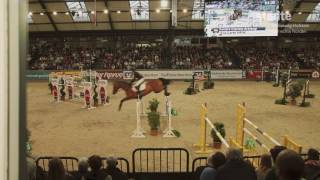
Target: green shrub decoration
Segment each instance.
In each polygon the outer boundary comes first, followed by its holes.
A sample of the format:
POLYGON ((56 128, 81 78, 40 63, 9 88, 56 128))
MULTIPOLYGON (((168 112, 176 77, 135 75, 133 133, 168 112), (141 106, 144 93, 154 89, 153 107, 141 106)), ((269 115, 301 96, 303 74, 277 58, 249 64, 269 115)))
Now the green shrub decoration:
POLYGON ((289 102, 284 98, 280 98, 282 99, 277 99, 275 100, 275 104, 285 105, 289 102))
POLYGON ((247 149, 250 150, 254 150, 256 147, 256 143, 254 139, 250 138, 248 138, 245 142, 244 146, 246 150, 247 149))
POLYGON ((180 136, 181 138, 181 133, 177 130, 172 130, 172 131, 175 135, 175 136, 179 138, 180 136))
POLYGON ((148 123, 152 131, 153 130, 158 130, 158 129, 160 125, 160 113, 158 112, 150 111, 152 112, 148 112, 147 115, 148 119, 148 123))
POLYGON ((309 107, 311 105, 310 102, 303 102, 299 104, 301 105, 299 106, 304 107, 309 107))
MULTIPOLYGON (((213 124, 217 131, 220 133, 223 138, 225 138, 226 134, 224 126, 224 124, 219 122, 217 122, 213 124)), ((211 137, 213 138, 214 142, 221 142, 221 141, 215 132, 214 129, 211 129, 211 137)))
POLYGON ((160 102, 156 99, 154 97, 150 102, 149 100, 149 105, 148 109, 152 112, 156 112, 158 108, 160 102))

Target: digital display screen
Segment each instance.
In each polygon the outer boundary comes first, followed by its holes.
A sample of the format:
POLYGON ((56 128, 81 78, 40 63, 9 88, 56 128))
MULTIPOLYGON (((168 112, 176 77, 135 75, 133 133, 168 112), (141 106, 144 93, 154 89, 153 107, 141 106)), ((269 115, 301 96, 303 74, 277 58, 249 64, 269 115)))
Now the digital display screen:
POLYGON ((233 37, 256 36, 278 36, 278 15, 279 17, 278 8, 278 0, 223 0, 219 1, 205 2, 205 33, 207 37, 233 37))

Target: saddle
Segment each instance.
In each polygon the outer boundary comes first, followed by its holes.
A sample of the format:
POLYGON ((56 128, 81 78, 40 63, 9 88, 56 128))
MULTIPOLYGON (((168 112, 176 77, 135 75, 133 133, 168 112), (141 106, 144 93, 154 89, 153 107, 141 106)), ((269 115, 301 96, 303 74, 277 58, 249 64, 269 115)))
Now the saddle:
POLYGON ((140 92, 146 89, 146 82, 143 82, 140 84, 133 83, 132 90, 135 92, 141 91, 140 92), (138 88, 140 89, 137 89, 138 88))

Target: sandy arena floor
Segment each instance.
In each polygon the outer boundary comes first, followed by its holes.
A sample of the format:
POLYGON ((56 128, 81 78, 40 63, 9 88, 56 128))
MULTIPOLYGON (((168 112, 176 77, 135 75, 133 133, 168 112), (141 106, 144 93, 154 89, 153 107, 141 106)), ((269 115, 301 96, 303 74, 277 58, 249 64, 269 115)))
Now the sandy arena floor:
MULTIPOLYGON (((225 122, 227 137, 235 136, 235 108, 237 104, 243 102, 247 102, 247 118, 281 142, 281 135, 288 135, 306 148, 311 147, 320 148, 320 82, 311 82, 311 91, 316 94, 316 99, 308 99, 311 103, 311 107, 303 108, 289 105, 283 106, 274 104, 275 99, 281 97, 282 88, 272 87, 271 83, 246 81, 217 81, 215 90, 208 90, 192 96, 184 95, 183 91, 190 84, 185 82, 173 82, 169 87, 174 108, 178 111, 178 116, 173 117, 173 127, 182 133, 181 138, 172 138, 152 137, 148 135, 146 139, 134 139, 130 137, 136 126, 135 101, 129 101, 123 105, 122 112, 117 110, 120 98, 124 97, 123 92, 111 96, 111 105, 89 110, 82 109, 83 104, 73 102, 51 103, 52 99, 47 88, 47 82, 29 82, 27 90, 28 128, 31 132, 31 137, 33 148, 33 154, 37 156, 53 155, 58 156, 74 156, 79 157, 97 154, 104 156, 115 155, 130 158, 131 153, 135 148, 144 147, 184 147, 194 153, 192 145, 197 142, 199 131, 199 109, 202 103, 207 102, 209 110, 209 118, 213 121, 225 122)), ((160 110, 164 109, 164 98, 162 94, 151 94, 144 99, 144 103, 153 98, 160 100, 160 110)), ((148 130, 147 120, 143 118, 143 127, 148 130)), ((192 157, 197 156, 192 152, 192 157)), ((208 142, 212 139, 208 136, 208 142)), ((110 91, 113 86, 109 86, 110 91)))

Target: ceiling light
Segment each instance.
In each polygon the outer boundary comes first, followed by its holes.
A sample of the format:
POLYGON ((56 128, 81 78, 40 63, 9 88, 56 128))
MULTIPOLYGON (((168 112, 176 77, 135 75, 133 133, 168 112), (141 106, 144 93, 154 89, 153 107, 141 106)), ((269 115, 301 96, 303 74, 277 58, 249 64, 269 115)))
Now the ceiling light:
POLYGON ((156 13, 160 13, 160 9, 156 9, 156 13))
POLYGON ((118 10, 117 13, 120 14, 121 12, 122 11, 118 10))
POLYGON ((187 13, 189 11, 187 9, 183 9, 183 13, 187 13))
POLYGON ((53 11, 53 15, 57 15, 58 13, 55 11, 53 11))
POLYGON ((290 14, 290 11, 288 10, 285 11, 286 14, 290 14))
POLYGON ((91 11, 91 14, 95 14, 95 11, 91 11))
POLYGON ((65 12, 65 15, 69 15, 69 12, 65 12))
POLYGON ((161 0, 161 7, 167 7, 168 5, 168 1, 166 0, 161 0))
POLYGON ((43 16, 44 14, 45 13, 41 12, 40 15, 43 16))
POLYGON ((108 10, 106 8, 104 11, 104 14, 108 14, 108 10))
POLYGON ((31 12, 29 12, 28 15, 31 16, 34 14, 31 12))
POLYGON ((303 12, 298 12, 299 15, 303 14, 301 13, 303 12))

